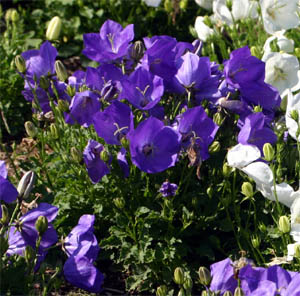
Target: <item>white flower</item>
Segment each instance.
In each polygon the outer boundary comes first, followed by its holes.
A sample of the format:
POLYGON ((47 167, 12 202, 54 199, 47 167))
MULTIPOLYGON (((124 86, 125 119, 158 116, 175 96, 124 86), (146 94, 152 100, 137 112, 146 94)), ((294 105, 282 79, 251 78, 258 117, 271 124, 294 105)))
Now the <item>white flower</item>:
POLYGON ((298 243, 289 244, 287 245, 288 253, 287 257, 287 261, 292 261, 295 254, 295 250, 298 245, 300 245, 300 243, 296 242, 298 243))
POLYGON ((204 22, 204 17, 200 16, 199 15, 196 19, 195 24, 195 29, 198 35, 198 38, 201 40, 205 42, 208 38, 214 34, 214 30, 208 27, 204 22))
POLYGON ((226 5, 226 0, 217 0, 213 2, 213 6, 214 18, 230 26, 233 25, 233 21, 231 12, 230 11, 226 5))
POLYGON ((146 4, 147 5, 151 7, 158 7, 160 5, 161 1, 162 0, 144 0, 144 1, 146 4))
POLYGON ((207 10, 211 10, 212 8, 212 6, 213 0, 195 0, 196 3, 201 7, 207 10))
POLYGON ((288 53, 289 52, 293 52, 294 50, 294 40, 288 38, 284 36, 285 31, 283 30, 281 31, 275 32, 274 35, 270 36, 266 41, 263 48, 264 52, 267 53, 271 52, 271 47, 270 45, 272 41, 277 39, 277 44, 280 50, 288 53))
MULTIPOLYGON (((291 116, 291 111, 294 110, 298 110, 296 111, 300 112, 300 93, 299 93, 294 96, 290 90, 288 93, 288 99, 287 103, 285 119, 286 121, 286 126, 291 137, 292 137, 296 140, 297 140, 296 133, 298 129, 298 124, 291 116)), ((300 135, 298 138, 298 141, 300 141, 300 135)))
POLYGON ((297 13, 299 10, 298 4, 298 0, 260 0, 260 2, 265 31, 271 34, 275 32, 283 29, 287 30, 288 29, 297 27, 299 24, 299 17, 297 13))
POLYGON ((241 169, 261 157, 261 155, 260 151, 257 146, 251 145, 246 145, 238 144, 229 150, 227 156, 227 161, 229 166, 241 169))
POLYGON ((299 64, 298 59, 294 56, 289 54, 283 53, 273 52, 269 52, 264 55, 262 59, 266 63, 265 68, 265 82, 268 83, 277 88, 282 97, 286 91, 290 88, 295 87, 299 82, 298 72, 299 70, 299 64))
POLYGON ((244 0, 233 0, 232 5, 232 13, 234 20, 239 20, 249 18, 257 18, 258 16, 258 11, 257 13, 258 6, 258 2, 254 1, 244 0))

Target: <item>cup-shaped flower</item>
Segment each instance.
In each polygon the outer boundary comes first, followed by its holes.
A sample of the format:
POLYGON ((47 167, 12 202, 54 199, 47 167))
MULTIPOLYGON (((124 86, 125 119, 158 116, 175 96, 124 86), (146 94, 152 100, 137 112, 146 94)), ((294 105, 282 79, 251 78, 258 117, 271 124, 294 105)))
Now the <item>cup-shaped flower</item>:
POLYGON ((150 173, 157 173, 165 170, 170 167, 174 166, 177 159, 177 155, 180 149, 179 138, 179 134, 170 127, 168 126, 164 126, 163 122, 153 117, 150 117, 138 125, 136 129, 130 132, 127 137, 128 137, 130 144, 130 150, 132 162, 143 171, 150 173))
POLYGON ((92 33, 84 34, 83 37, 85 48, 82 53, 89 58, 100 63, 115 60, 124 56, 128 53, 129 43, 133 40, 134 36, 134 26, 131 24, 123 29, 121 25, 111 20, 107 20, 102 26, 99 33, 92 33))
MULTIPOLYGON (((6 202, 7 203, 11 203, 16 200, 17 196, 18 198, 18 193, 17 189, 13 186, 7 178, 7 172, 6 168, 5 163, 4 161, 0 161, 0 200, 2 200, 6 202)), ((0 219, 2 216, 2 211, 0 206, 0 219)))
POLYGON ((286 122, 286 126, 288 130, 289 135, 293 138, 298 141, 300 140, 300 135, 297 134, 299 122, 300 101, 300 93, 293 95, 291 91, 288 91, 288 100, 287 105, 285 118, 286 122), (298 113, 298 121, 294 120, 297 119, 297 118, 291 116, 291 112, 295 112, 296 110, 296 114, 298 113))
POLYGON ((64 270, 64 275, 68 282, 75 286, 85 290, 89 292, 96 293, 100 292, 104 277, 102 273, 98 270, 88 258, 84 256, 72 256, 67 259, 64 265, 63 272, 64 270))
POLYGON ((126 98, 129 102, 137 108, 143 110, 148 110, 154 107, 160 100, 164 92, 163 79, 153 74, 141 66, 130 75, 128 79, 123 81, 122 84, 123 90, 121 96, 122 98, 126 98))
POLYGON ((299 11, 298 4, 298 0, 260 0, 260 4, 261 8, 264 25, 265 30, 269 33, 272 34, 283 29, 285 30, 297 27, 299 24, 299 17, 297 13, 299 11))
POLYGON ((107 164, 102 160, 101 160, 100 156, 101 150, 102 152, 104 148, 103 145, 94 140, 89 140, 87 145, 84 150, 83 155, 84 161, 90 178, 93 183, 96 183, 100 181, 104 175, 108 174, 110 170, 107 164))
POLYGON ((192 144, 192 138, 194 138, 196 143, 200 150, 200 155, 202 160, 206 160, 209 156, 208 147, 213 141, 219 127, 207 115, 202 107, 198 105, 198 107, 191 108, 186 111, 180 116, 179 120, 178 131, 181 135, 181 142, 184 147, 187 148, 192 144))
POLYGON ((102 112, 97 112, 93 117, 93 121, 95 129, 99 137, 102 137, 108 144, 117 145, 121 145, 120 140, 125 137, 128 132, 133 129, 133 115, 131 110, 129 106, 116 100, 102 112))
POLYGON ((70 124, 78 123, 84 127, 89 127, 93 122, 93 118, 92 120, 93 115, 99 111, 101 106, 98 95, 88 90, 81 92, 76 94, 73 98, 70 105, 70 113, 65 115, 65 121, 70 124))
POLYGON ((93 232, 94 231, 94 227, 95 215, 84 215, 80 217, 77 225, 71 231, 64 241, 64 249, 69 257, 72 256, 80 256, 80 257, 84 256, 88 258, 88 259, 92 261, 96 260, 98 253, 100 249, 96 238, 93 232))
POLYGON ((214 35, 214 30, 212 29, 204 23, 204 17, 202 16, 198 16, 195 21, 194 27, 197 33, 199 39, 205 42, 207 39, 213 35, 214 35))
POLYGON ((250 114, 250 115, 246 117, 244 125, 240 131, 238 137, 238 142, 244 145, 253 145, 257 146, 260 150, 262 152, 263 147, 265 143, 275 144, 277 138, 275 134, 270 127, 266 125, 265 115, 261 112, 250 114))

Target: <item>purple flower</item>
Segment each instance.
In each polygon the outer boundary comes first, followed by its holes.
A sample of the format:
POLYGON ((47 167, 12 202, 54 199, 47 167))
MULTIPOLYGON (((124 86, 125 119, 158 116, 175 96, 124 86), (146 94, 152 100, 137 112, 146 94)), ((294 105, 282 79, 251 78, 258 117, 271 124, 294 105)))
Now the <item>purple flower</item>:
POLYGON ((149 71, 142 67, 140 67, 131 74, 128 79, 122 82, 123 92, 122 90, 121 98, 125 98, 132 104, 137 108, 143 110, 148 110, 152 108, 159 102, 161 98, 164 93, 163 79, 157 76, 150 73, 149 71))
POLYGON ((73 256, 77 256, 81 257, 84 256, 93 261, 97 259, 98 253, 100 249, 96 238, 93 232, 95 227, 93 227, 95 219, 95 215, 84 215, 80 217, 78 224, 74 227, 67 237, 65 238, 64 243, 64 248, 68 256, 68 257, 73 256))
POLYGON ((97 257, 100 248, 99 248, 97 240, 93 232, 94 230, 93 226, 95 219, 95 215, 82 215, 80 218, 77 226, 73 228, 69 235, 64 239, 64 249, 69 257, 65 263, 63 268, 65 277, 69 282, 75 286, 90 292, 99 292, 104 278, 102 274, 93 264, 97 257))
POLYGON ((123 146, 120 151, 119 151, 117 155, 117 159, 121 169, 123 172, 125 178, 127 178, 129 175, 129 166, 126 158, 126 154, 127 152, 125 148, 123 146))
POLYGON ((238 136, 238 142, 244 145, 256 145, 262 152, 263 145, 266 143, 270 143, 272 144, 276 142, 277 138, 275 134, 272 129, 267 126, 265 122, 265 115, 261 112, 257 112, 259 113, 254 113, 246 117, 244 125, 241 129, 238 136))
POLYGON ((63 272, 64 270, 64 275, 67 281, 68 281, 73 285, 80 288, 93 293, 97 293, 101 291, 101 287, 103 283, 104 276, 93 264, 87 257, 83 256, 72 256, 67 259, 64 265, 63 272))
POLYGON ((93 117, 93 121, 95 129, 99 137, 101 137, 109 144, 116 145, 120 145, 121 138, 125 137, 128 132, 133 129, 133 115, 131 109, 125 104, 115 100, 102 112, 96 113, 93 117))
POLYGON ((45 76, 49 74, 54 74, 55 70, 54 65, 57 54, 57 52, 56 48, 52 46, 52 45, 48 40, 41 45, 40 50, 31 50, 24 52, 20 55, 25 59, 26 63, 26 75, 32 79, 35 78, 33 77, 39 78, 44 75, 45 76))
MULTIPOLYGON (((11 203, 16 200, 16 199, 18 196, 18 192, 16 188, 11 184, 9 180, 5 179, 7 178, 7 172, 6 168, 5 163, 4 161, 0 161, 0 200, 2 200, 6 202, 7 203, 11 203)), ((2 211, 0 206, 0 219, 2 216, 2 211)))
POLYGON ((163 197, 175 196, 176 192, 178 187, 177 184, 173 183, 168 182, 170 181, 165 181, 162 185, 159 191, 161 194, 162 192, 163 197))
POLYGON ((142 170, 148 173, 157 173, 163 171, 168 168, 174 166, 177 159, 177 155, 180 149, 179 138, 179 134, 170 127, 166 126, 165 127, 163 122, 153 117, 151 117, 140 123, 136 129, 128 134, 128 138, 130 142, 130 150, 132 162, 142 170))
POLYGON ((219 127, 207 115, 202 107, 198 106, 187 110, 179 118, 179 122, 178 131, 181 135, 181 140, 183 147, 188 148, 192 143, 192 138, 194 138, 196 144, 200 151, 200 155, 202 160, 206 160, 209 156, 208 147, 212 142, 214 138, 219 127))
POLYGON ((90 178, 93 183, 96 183, 100 181, 104 175, 108 174, 110 170, 107 164, 102 160, 101 161, 100 154, 103 149, 104 149, 103 145, 94 140, 89 140, 87 145, 84 150, 83 155, 84 161, 90 178))
POLYGON ((128 50, 129 44, 133 39, 134 37, 133 25, 132 24, 123 29, 121 25, 111 20, 107 20, 102 26, 99 33, 92 33, 84 34, 83 37, 85 48, 82 53, 89 58, 100 63, 118 59, 126 55, 128 50))
POLYGON ((93 123, 92 116, 100 110, 101 104, 98 95, 90 91, 87 90, 76 94, 73 98, 70 105, 70 113, 66 114, 65 117, 65 121, 70 124, 74 124, 77 123, 83 126, 84 127, 88 127, 93 123))

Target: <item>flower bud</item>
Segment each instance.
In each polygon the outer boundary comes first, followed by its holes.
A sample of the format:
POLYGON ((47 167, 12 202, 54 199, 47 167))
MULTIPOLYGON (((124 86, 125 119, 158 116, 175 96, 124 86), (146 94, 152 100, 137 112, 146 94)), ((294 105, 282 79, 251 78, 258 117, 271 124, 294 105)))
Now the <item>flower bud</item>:
POLYGON ((62 22, 60 18, 61 17, 55 16, 50 21, 47 28, 46 35, 46 39, 51 40, 57 40, 59 37, 61 31, 62 23, 62 22))
POLYGON ((19 19, 19 12, 18 14, 17 10, 13 9, 11 13, 11 19, 13 23, 16 23, 19 19))
POLYGON ((58 99, 57 106, 58 110, 62 112, 68 112, 69 110, 69 104, 68 102, 64 100, 58 99))
POLYGON ((66 89, 67 93, 70 97, 73 97, 76 93, 76 88, 70 85, 68 85, 66 89))
POLYGON ((143 57, 145 48, 143 42, 141 41, 136 41, 133 46, 131 50, 131 57, 136 61, 138 61, 143 57))
POLYGON ((113 201, 115 205, 118 209, 123 209, 125 205, 125 202, 123 198, 116 198, 114 199, 113 200, 113 201))
POLYGON ((52 138, 56 140, 57 139, 59 138, 59 133, 57 128, 55 124, 56 123, 51 123, 50 126, 50 134, 52 138))
POLYGON ((226 161, 223 165, 223 171, 222 169, 224 177, 229 177, 230 173, 231 174, 233 170, 230 166, 229 167, 226 161))
POLYGON ((219 126, 221 125, 223 121, 223 117, 222 117, 221 113, 218 112, 213 115, 213 119, 214 123, 218 125, 219 126))
POLYGON ((251 53, 251 55, 256 57, 259 58, 260 58, 260 53, 257 47, 256 46, 252 46, 250 49, 251 53))
POLYGON ((254 235, 251 237, 251 242, 254 248, 259 248, 260 244, 260 240, 258 236, 254 235))
POLYGON ((26 132, 29 137, 33 138, 37 135, 38 131, 38 130, 35 126, 31 121, 27 121, 26 123, 25 121, 25 126, 24 124, 26 132))
POLYGON ((281 216, 279 219, 278 225, 278 229, 283 233, 287 233, 290 232, 291 227, 290 226, 289 218, 286 216, 281 216))
POLYGON ((174 1, 170 0, 165 0, 164 3, 164 8, 167 13, 171 13, 173 10, 173 4, 172 2, 174 1))
POLYGON ((105 150, 102 150, 100 153, 100 159, 105 162, 108 162, 110 157, 109 153, 105 150))
POLYGON ((26 263, 28 264, 32 262, 32 261, 35 257, 35 252, 31 246, 29 245, 27 245, 25 249, 24 255, 26 263))
POLYGON ((235 289, 234 296, 244 296, 245 295, 243 291, 240 287, 238 287, 235 289))
POLYGON ((213 193, 213 188, 212 187, 208 187, 206 192, 210 199, 211 197, 212 199, 213 193))
POLYGON ((299 120, 299 115, 298 110, 294 110, 296 109, 292 110, 291 109, 290 114, 291 118, 297 122, 298 124, 299 120))
POLYGON ((192 289, 193 285, 193 282, 190 276, 188 276, 190 275, 186 276, 184 281, 183 288, 187 291, 193 290, 192 289))
POLYGON ((186 10, 188 5, 188 0, 181 0, 179 4, 180 9, 182 10, 186 10))
POLYGON ((61 61, 57 60, 55 63, 55 69, 57 77, 60 81, 65 82, 68 77, 67 71, 65 67, 61 61))
POLYGON ((294 249, 295 253, 294 251, 294 257, 298 258, 299 260, 300 258, 300 245, 298 244, 297 244, 294 249))
POLYGON ((214 141, 209 148, 209 153, 216 153, 220 151, 221 145, 219 141, 214 141))
POLYGON ((41 76, 40 79, 40 87, 45 90, 49 90, 48 89, 50 85, 49 79, 47 77, 43 76, 41 76))
POLYGON ((185 290, 182 288, 181 288, 178 294, 178 296, 186 296, 185 290))
POLYGON ((25 173, 21 179, 18 185, 17 190, 19 194, 19 197, 22 197, 23 199, 27 199, 33 187, 35 180, 35 174, 33 171, 29 171, 25 173))
POLYGON ((174 272, 174 281, 176 284, 181 285, 184 283, 184 272, 182 268, 178 267, 177 267, 174 272))
POLYGON ((3 223, 4 225, 8 223, 10 218, 9 215, 9 213, 7 208, 3 203, 1 206, 2 216, 2 218, 0 220, 2 225, 3 223))
POLYGON ((264 225, 266 224, 260 223, 259 223, 258 227, 261 232, 266 232, 267 230, 266 226, 264 225))
POLYGON ((295 48, 295 54, 299 59, 300 57, 300 48, 295 48))
POLYGON ((212 279, 210 272, 206 267, 200 267, 199 270, 199 279, 201 284, 205 286, 209 286, 210 283, 212 279))
POLYGON ((127 138, 126 137, 122 137, 120 143, 121 141, 122 146, 126 149, 130 148, 129 147, 129 142, 127 138))
POLYGON ((255 106, 253 110, 254 113, 262 112, 262 107, 260 106, 255 106))
POLYGON ((114 99, 118 94, 118 89, 115 82, 108 80, 104 85, 101 91, 101 96, 104 100, 108 101, 114 99))
POLYGON ((160 286, 159 286, 156 291, 156 296, 167 296, 167 287, 164 285, 160 286))
POLYGON ((201 296, 209 296, 213 294, 210 293, 209 295, 208 293, 205 289, 203 292, 202 290, 201 296))
POLYGON ((275 153, 275 152, 271 144, 269 143, 265 143, 263 147, 264 158, 268 161, 272 161, 274 159, 275 153))
POLYGON ((39 236, 41 236, 45 233, 48 228, 48 221, 46 217, 44 216, 39 216, 37 220, 36 219, 35 227, 37 230, 39 234, 39 236))
POLYGON ((11 21, 11 16, 14 9, 11 8, 7 10, 5 14, 5 21, 7 22, 11 21))
POLYGON ((243 195, 245 195, 247 197, 252 197, 253 195, 253 187, 251 183, 249 182, 243 182, 242 187, 241 187, 243 195))
POLYGON ((79 163, 82 161, 82 152, 75 147, 71 147, 70 152, 72 159, 74 162, 79 163))
POLYGON ((223 295, 224 296, 233 296, 231 292, 230 291, 226 291, 223 295))
POLYGON ((26 64, 25 60, 21 55, 17 55, 15 58, 15 63, 17 70, 21 73, 25 73, 26 71, 26 64))

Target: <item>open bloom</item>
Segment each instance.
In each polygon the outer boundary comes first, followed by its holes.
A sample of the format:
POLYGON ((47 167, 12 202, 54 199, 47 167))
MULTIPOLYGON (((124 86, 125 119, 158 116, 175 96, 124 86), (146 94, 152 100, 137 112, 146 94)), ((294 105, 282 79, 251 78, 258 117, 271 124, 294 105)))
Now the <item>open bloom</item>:
POLYGON ((179 138, 179 134, 170 127, 164 126, 163 122, 153 117, 150 117, 138 125, 136 129, 128 134, 128 138, 130 142, 130 150, 132 162, 142 170, 148 173, 155 173, 163 171, 168 168, 174 166, 177 159, 177 155, 180 149, 179 138))
POLYGON ((198 16, 195 21, 195 25, 194 26, 197 33, 199 39, 205 42, 206 40, 214 34, 214 30, 207 26, 204 22, 204 17, 202 16, 198 16))
POLYGON ((286 30, 297 27, 299 24, 299 17, 297 13, 299 12, 298 0, 260 0, 260 2, 265 31, 271 34, 277 31, 284 29, 286 30))

